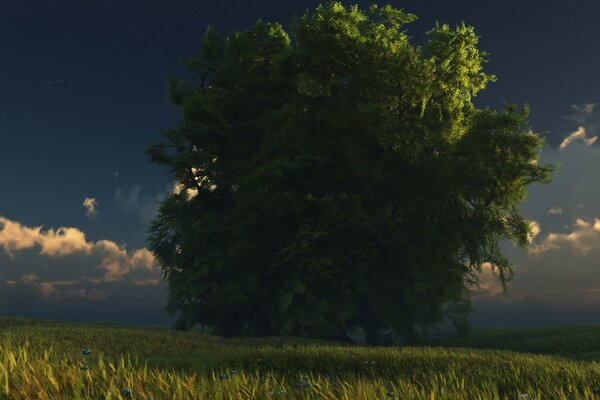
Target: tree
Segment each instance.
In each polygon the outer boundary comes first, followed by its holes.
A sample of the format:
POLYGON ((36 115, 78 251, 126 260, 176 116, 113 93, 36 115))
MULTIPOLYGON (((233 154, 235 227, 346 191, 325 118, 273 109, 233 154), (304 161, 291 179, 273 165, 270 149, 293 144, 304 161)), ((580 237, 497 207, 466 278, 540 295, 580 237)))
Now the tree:
POLYGON ((381 343, 378 335, 384 327, 409 342, 416 340, 415 326, 425 326, 449 317, 463 333, 468 331, 469 287, 478 283, 474 273, 487 261, 497 268, 504 290, 512 275, 511 265, 498 249, 498 240, 504 236, 526 248, 532 228, 515 208, 525 197, 528 183, 548 183, 554 167, 534 164, 544 140, 528 128, 528 111, 509 104, 501 111, 475 108, 471 99, 496 77, 482 72, 486 54, 477 49, 478 39, 472 27, 435 25, 423 46, 413 46, 402 28, 417 17, 395 8, 371 6, 368 12, 332 1, 292 21, 291 38, 280 24, 257 21, 249 30, 230 32, 224 40, 209 25, 197 55, 183 60, 196 77, 195 83, 169 79, 170 101, 181 109, 181 120, 175 128, 162 133, 169 143, 156 143, 145 149, 152 161, 167 166, 182 189, 165 199, 149 229, 149 247, 158 260, 169 285, 168 313, 183 313, 177 326, 184 329, 197 322, 214 327, 215 335, 300 335, 349 341, 344 330, 351 324, 362 324, 370 344, 381 343))

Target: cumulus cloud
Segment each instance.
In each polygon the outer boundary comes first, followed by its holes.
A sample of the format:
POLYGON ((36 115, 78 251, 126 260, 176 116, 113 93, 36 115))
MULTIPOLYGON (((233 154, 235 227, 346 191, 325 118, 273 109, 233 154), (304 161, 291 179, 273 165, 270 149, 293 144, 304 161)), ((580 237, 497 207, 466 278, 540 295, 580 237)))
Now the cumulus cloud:
POLYGON ((590 250, 600 248, 600 219, 594 217, 593 221, 587 222, 582 219, 576 219, 573 231, 567 234, 555 233, 550 233, 543 242, 529 249, 529 255, 538 256, 542 253, 560 249, 562 247, 570 247, 574 249, 584 256, 588 254, 590 250))
POLYGON ((40 235, 41 226, 34 228, 25 227, 18 223, 9 220, 3 217, 0 217, 0 225, 2 226, 2 230, 0 230, 0 244, 11 258, 14 257, 13 251, 29 248, 35 245, 40 235))
POLYGON ((552 182, 546 185, 536 184, 527 187, 528 195, 526 200, 518 206, 522 214, 538 221, 545 231, 562 232, 578 218, 590 219, 600 215, 600 157, 600 153, 592 148, 584 146, 573 146, 569 150, 564 152, 546 151, 541 154, 540 165, 560 164, 560 168, 552 174, 552 182))
POLYGON ((150 251, 145 248, 126 249, 109 240, 88 241, 85 234, 77 228, 65 227, 45 229, 41 226, 31 227, 4 217, 0 217, 0 264, 2 268, 0 275, 0 314, 7 315, 35 316, 41 318, 77 321, 102 320, 137 322, 152 322, 168 323, 169 318, 163 310, 166 300, 166 282, 162 278, 161 270, 150 251))
MULTIPOLYGON (((547 231, 546 235, 538 235, 537 242, 524 252, 506 242, 501 244, 501 251, 513 264, 514 278, 508 285, 508 293, 503 296, 498 278, 494 276, 490 265, 484 265, 480 277, 482 290, 473 292, 473 303, 475 310, 471 320, 477 323, 492 323, 493 318, 487 316, 491 313, 498 313, 506 316, 504 323, 511 325, 520 324, 524 325, 558 323, 592 322, 600 310, 600 275, 598 274, 597 261, 600 257, 600 218, 576 218, 566 232, 547 231)), ((556 213, 553 218, 560 217, 556 213)))
POLYGON ((126 249, 110 240, 90 241, 80 229, 69 227, 62 227, 46 229, 42 226, 34 227, 0 216, 0 314, 7 316, 28 316, 47 319, 77 321, 126 321, 132 323, 152 323, 171 324, 176 317, 167 315, 163 309, 167 300, 167 288, 160 269, 151 252, 144 247, 126 249))
POLYGON ((130 261, 134 269, 145 269, 151 271, 153 268, 155 259, 152 253, 146 248, 142 248, 134 251, 134 252, 130 257, 130 261))
POLYGON ((17 222, 12 221, 0 216, 0 245, 12 259, 15 251, 26 249, 38 245, 41 247, 40 254, 51 256, 62 256, 78 251, 89 252, 91 245, 86 242, 84 233, 75 228, 58 228, 55 232, 52 228, 45 232, 41 232, 41 227, 32 228, 24 226, 17 222))
POLYGON ((94 219, 98 213, 99 212, 95 209, 98 205, 95 199, 96 198, 90 198, 86 197, 84 200, 83 205, 86 209, 86 216, 90 217, 90 218, 94 219))
POLYGON ((589 137, 588 139, 586 132, 586 128, 580 126, 577 130, 573 132, 560 143, 559 149, 562 150, 566 148, 571 143, 575 140, 580 139, 587 146, 591 146, 597 140, 597 136, 589 137))
POLYGON ((562 117, 565 122, 551 131, 539 134, 545 139, 545 143, 553 150, 561 152, 565 151, 567 147, 573 147, 574 142, 581 142, 584 146, 595 150, 597 143, 597 139, 595 139, 600 131, 600 108, 597 103, 588 103, 577 105, 571 105, 570 112, 562 117))
POLYGON ((145 248, 137 249, 130 254, 123 248, 110 240, 100 240, 96 242, 87 241, 84 233, 77 228, 67 227, 59 227, 56 231, 51 228, 43 232, 41 227, 31 228, 0 216, 0 245, 11 258, 15 258, 14 252, 29 249, 39 249, 39 255, 56 258, 72 255, 78 255, 84 257, 92 257, 101 260, 95 267, 103 272, 103 275, 89 280, 96 283, 125 280, 129 274, 141 272, 145 276, 137 276, 138 280, 143 277, 152 279, 146 281, 153 281, 159 273, 153 254, 145 248))
POLYGON ((60 227, 55 231, 51 228, 47 231, 39 235, 36 240, 41 247, 41 251, 40 254, 54 257, 67 255, 76 252, 80 252, 89 253, 94 245, 87 242, 85 238, 85 234, 76 228, 60 227))

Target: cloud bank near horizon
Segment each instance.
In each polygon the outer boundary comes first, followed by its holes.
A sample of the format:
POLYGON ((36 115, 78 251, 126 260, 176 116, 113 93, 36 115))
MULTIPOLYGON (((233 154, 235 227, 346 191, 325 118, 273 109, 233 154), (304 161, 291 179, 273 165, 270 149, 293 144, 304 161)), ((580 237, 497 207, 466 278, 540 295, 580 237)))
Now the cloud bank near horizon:
MULTIPOLYGON (((101 321, 103 315, 112 320, 111 315, 130 313, 129 318, 144 317, 153 323, 162 312, 166 297, 165 283, 161 278, 161 271, 152 253, 146 247, 129 250, 109 240, 89 241, 81 230, 73 227, 64 227, 43 229, 43 226, 31 227, 0 216, 0 249, 0 261, 3 267, 0 277, 0 311, 5 314, 26 315, 44 310, 51 315, 66 315, 68 320, 79 315, 85 321, 86 310, 95 309, 97 314, 91 317, 101 321)), ((168 318, 164 313, 163 323, 168 318)))

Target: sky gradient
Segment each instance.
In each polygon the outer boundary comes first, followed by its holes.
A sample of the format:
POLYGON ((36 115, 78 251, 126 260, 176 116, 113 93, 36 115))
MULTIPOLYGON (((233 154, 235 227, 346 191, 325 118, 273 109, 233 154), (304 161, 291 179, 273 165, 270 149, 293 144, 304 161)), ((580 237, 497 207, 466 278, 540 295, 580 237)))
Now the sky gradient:
MULTIPOLYGON (((161 139, 159 132, 177 124, 179 111, 167 103, 164 80, 167 76, 190 77, 177 58, 195 53, 208 23, 223 34, 233 29, 247 30, 257 19, 281 23, 288 31, 290 18, 315 8, 319 1, 181 1, 36 1, 0 2, 0 136, 3 151, 0 163, 0 314, 72 321, 119 321, 135 323, 169 324, 176 319, 161 311, 167 296, 167 286, 151 253, 145 247, 145 232, 160 203, 175 185, 165 168, 150 163, 142 149, 161 139)), ((500 326, 584 323, 600 323, 600 155, 596 138, 600 124, 600 58, 600 28, 595 19, 600 13, 599 2, 486 1, 407 0, 388 2, 420 17, 406 28, 417 44, 437 21, 453 25, 465 20, 481 37, 479 47, 489 53, 486 70, 499 78, 474 99, 477 106, 499 109, 505 101, 530 105, 532 128, 550 132, 539 164, 563 164, 549 185, 528 186, 529 198, 519 206, 521 213, 537 227, 530 249, 525 252, 503 240, 501 248, 514 265, 515 279, 509 285, 509 296, 503 296, 487 265, 482 276, 484 291, 475 292, 472 323, 500 326)), ((366 11, 371 1, 342 2, 346 5, 357 4, 366 11)))

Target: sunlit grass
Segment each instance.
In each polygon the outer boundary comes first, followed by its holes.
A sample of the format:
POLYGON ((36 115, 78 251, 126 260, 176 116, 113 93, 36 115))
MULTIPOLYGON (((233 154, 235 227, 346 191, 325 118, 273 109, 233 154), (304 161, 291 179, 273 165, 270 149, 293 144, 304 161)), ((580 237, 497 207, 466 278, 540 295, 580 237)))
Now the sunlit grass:
POLYGON ((0 319, 0 399, 170 399, 385 399, 600 399, 600 364, 551 356, 526 354, 507 351, 433 347, 388 347, 366 348, 293 338, 223 339, 194 332, 89 326, 42 322, 15 324, 0 319))

